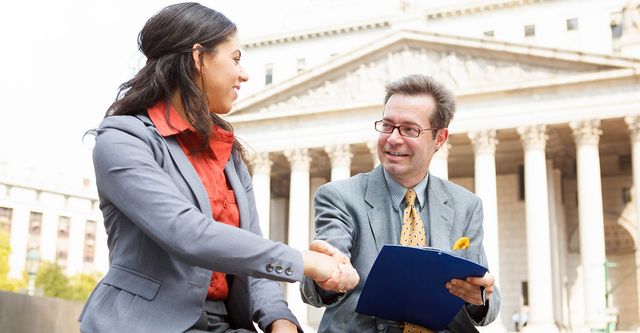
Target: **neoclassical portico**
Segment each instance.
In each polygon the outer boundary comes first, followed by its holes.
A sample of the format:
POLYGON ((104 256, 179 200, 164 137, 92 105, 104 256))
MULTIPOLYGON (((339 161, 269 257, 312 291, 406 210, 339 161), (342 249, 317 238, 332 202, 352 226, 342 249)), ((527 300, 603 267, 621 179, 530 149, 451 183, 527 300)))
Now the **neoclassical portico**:
MULTIPOLYGON (((570 51, 522 48, 518 45, 456 38, 426 33, 400 31, 355 52, 343 56, 241 101, 228 119, 234 124, 237 133, 254 152, 251 163, 256 201, 264 233, 273 239, 285 241, 297 248, 306 248, 313 230, 312 194, 320 184, 370 170, 378 164, 373 122, 379 119, 385 83, 414 72, 431 74, 455 91, 459 109, 450 127, 450 139, 433 158, 431 174, 450 179, 482 197, 484 210, 484 243, 491 270, 497 278, 503 297, 502 317, 486 332, 501 332, 512 325, 510 321, 512 313, 529 310, 528 332, 581 332, 606 327, 612 309, 617 308, 618 328, 631 329, 640 325, 636 277, 612 268, 607 278, 604 273, 607 262, 636 262, 638 256, 627 249, 621 239, 631 237, 637 244, 638 234, 621 227, 624 211, 639 209, 638 202, 624 195, 640 178, 640 141, 639 136, 640 98, 639 61, 595 55, 584 56, 570 51), (480 67, 493 67, 492 76, 474 69, 480 67), (633 283, 619 284, 623 278, 632 279, 633 283)), ((288 302, 302 321, 313 322, 294 285, 287 287, 288 302)))

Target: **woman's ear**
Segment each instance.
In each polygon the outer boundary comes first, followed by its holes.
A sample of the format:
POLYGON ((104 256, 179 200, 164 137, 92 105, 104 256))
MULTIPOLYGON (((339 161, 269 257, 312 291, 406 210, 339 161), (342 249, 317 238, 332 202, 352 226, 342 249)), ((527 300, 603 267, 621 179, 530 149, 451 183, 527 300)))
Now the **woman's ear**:
POLYGON ((203 48, 201 44, 195 43, 192 47, 192 55, 196 71, 199 73, 201 72, 201 59, 203 52, 203 48))

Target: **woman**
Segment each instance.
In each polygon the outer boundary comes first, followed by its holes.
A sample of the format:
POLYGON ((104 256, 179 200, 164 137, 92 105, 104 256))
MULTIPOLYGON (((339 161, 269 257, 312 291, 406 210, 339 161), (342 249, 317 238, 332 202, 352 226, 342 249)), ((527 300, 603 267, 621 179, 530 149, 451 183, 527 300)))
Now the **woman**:
POLYGON ((166 7, 147 22, 139 36, 139 48, 147 58, 147 63, 134 78, 121 85, 118 97, 111 106, 97 132, 94 161, 97 183, 110 252, 110 269, 91 294, 80 317, 82 332, 254 332, 253 320, 265 332, 295 332, 300 328, 283 299, 279 285, 271 280, 294 282, 306 275, 335 290, 350 289, 358 282, 357 275, 346 259, 337 254, 331 256, 310 251, 300 252, 285 245, 261 238, 250 177, 242 158, 243 148, 234 136, 230 125, 217 115, 229 112, 241 84, 249 79, 239 63, 241 55, 235 25, 220 13, 196 3, 184 3, 166 7))

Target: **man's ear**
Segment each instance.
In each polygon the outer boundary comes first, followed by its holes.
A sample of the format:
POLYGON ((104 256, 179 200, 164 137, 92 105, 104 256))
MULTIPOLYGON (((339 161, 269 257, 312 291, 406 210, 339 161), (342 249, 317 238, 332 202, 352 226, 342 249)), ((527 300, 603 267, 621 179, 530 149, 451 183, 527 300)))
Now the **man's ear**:
POLYGON ((201 44, 195 43, 192 47, 192 55, 196 71, 199 73, 201 72, 201 59, 203 52, 203 48, 201 44))
POLYGON ((448 138, 448 128, 442 128, 437 131, 436 139, 435 137, 436 143, 436 150, 440 149, 446 142, 448 138))

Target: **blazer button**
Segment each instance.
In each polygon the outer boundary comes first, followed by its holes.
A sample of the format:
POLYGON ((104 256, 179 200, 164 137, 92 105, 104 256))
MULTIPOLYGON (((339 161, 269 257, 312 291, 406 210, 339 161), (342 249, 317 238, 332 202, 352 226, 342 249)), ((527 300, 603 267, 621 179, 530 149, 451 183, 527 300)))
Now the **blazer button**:
POLYGON ((291 267, 287 267, 285 270, 285 274, 289 276, 291 276, 293 272, 291 267))
POLYGON ((275 268, 275 272, 279 274, 281 274, 283 271, 283 267, 281 265, 277 265, 275 268))
POLYGON ((267 272, 272 272, 274 269, 274 265, 272 264, 267 264, 266 267, 267 272))

